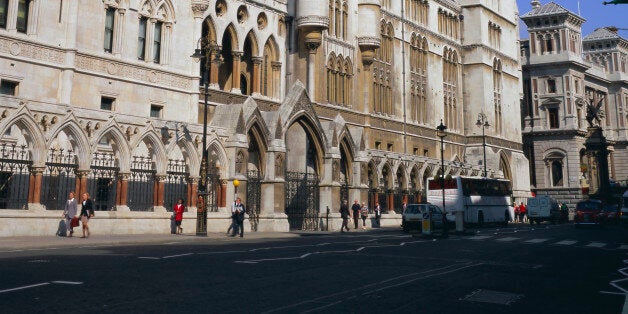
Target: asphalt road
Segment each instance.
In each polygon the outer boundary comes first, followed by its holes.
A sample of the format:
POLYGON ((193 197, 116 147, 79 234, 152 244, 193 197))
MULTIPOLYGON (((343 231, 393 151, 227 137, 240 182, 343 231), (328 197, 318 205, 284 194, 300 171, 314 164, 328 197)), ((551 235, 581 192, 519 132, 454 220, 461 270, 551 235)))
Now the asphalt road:
POLYGON ((301 236, 273 240, 228 238, 217 241, 172 241, 159 243, 47 249, 28 251, 0 251, 0 307, 4 313, 75 312, 253 313, 579 313, 628 313, 628 228, 618 227, 575 229, 573 225, 539 226, 519 225, 507 228, 485 228, 446 238, 433 238, 393 231, 321 235, 305 234, 301 236))

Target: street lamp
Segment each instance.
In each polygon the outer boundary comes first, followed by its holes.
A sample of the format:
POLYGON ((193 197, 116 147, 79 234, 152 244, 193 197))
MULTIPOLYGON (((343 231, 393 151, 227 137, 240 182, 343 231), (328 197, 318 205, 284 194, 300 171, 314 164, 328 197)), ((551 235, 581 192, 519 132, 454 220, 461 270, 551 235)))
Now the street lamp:
POLYGON ((483 113, 479 113, 476 125, 482 129, 483 149, 483 160, 484 172, 483 177, 487 178, 487 171, 486 152, 486 142, 485 129, 489 127, 490 125, 488 122, 487 116, 483 113))
POLYGON ((193 55, 191 55, 195 62, 200 62, 201 59, 205 59, 205 63, 203 67, 201 67, 202 75, 201 75, 204 85, 204 106, 203 123, 202 152, 202 159, 199 173, 200 177, 199 186, 199 196, 203 196, 202 208, 197 212, 196 236, 207 236, 207 209, 208 203, 206 198, 208 194, 207 184, 208 164, 207 135, 207 123, 208 101, 208 91, 209 79, 211 75, 212 50, 216 50, 215 60, 219 63, 220 57, 220 53, 216 46, 206 41, 204 37, 201 37, 197 43, 197 47, 193 55))
POLYGON ((441 143, 441 178, 442 198, 443 212, 445 212, 445 192, 444 171, 444 139, 447 135, 446 131, 447 127, 443 124, 442 119, 441 120, 440 125, 436 127, 437 133, 437 135, 440 139, 441 143))

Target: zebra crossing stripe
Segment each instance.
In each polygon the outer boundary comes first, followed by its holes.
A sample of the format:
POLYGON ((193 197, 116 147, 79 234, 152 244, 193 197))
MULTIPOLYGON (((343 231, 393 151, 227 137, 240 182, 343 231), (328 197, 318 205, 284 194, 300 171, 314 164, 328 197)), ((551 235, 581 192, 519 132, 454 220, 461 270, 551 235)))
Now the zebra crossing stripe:
POLYGON ((589 244, 585 246, 588 247, 601 248, 607 245, 605 244, 607 243, 594 242, 592 242, 589 244))
POLYGON ((569 240, 565 240, 561 241, 554 244, 561 245, 572 245, 576 243, 577 243, 577 241, 569 240))
POLYGON ((471 236, 473 237, 469 237, 468 239, 473 240, 482 240, 487 239, 492 237, 490 236, 471 236))
POLYGON ((549 240, 550 239, 535 238, 537 239, 533 239, 525 241, 525 243, 531 243, 536 244, 545 242, 549 240))

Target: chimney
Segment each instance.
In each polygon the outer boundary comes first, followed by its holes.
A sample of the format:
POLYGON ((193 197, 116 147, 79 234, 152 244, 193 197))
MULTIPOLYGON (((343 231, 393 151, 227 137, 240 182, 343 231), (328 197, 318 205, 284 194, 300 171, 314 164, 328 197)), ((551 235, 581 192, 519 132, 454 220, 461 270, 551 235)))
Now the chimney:
POLYGON ((540 1, 536 0, 532 0, 534 1, 531 1, 531 5, 533 9, 536 9, 541 7, 540 1))

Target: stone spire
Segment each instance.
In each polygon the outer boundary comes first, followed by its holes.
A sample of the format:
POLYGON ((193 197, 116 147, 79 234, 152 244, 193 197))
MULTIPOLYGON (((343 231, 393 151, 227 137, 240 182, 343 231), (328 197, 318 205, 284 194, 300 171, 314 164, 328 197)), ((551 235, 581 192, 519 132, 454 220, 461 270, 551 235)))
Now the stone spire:
POLYGON ((540 5, 540 1, 536 0, 532 0, 531 3, 532 8, 535 9, 540 8, 541 4, 540 5))

